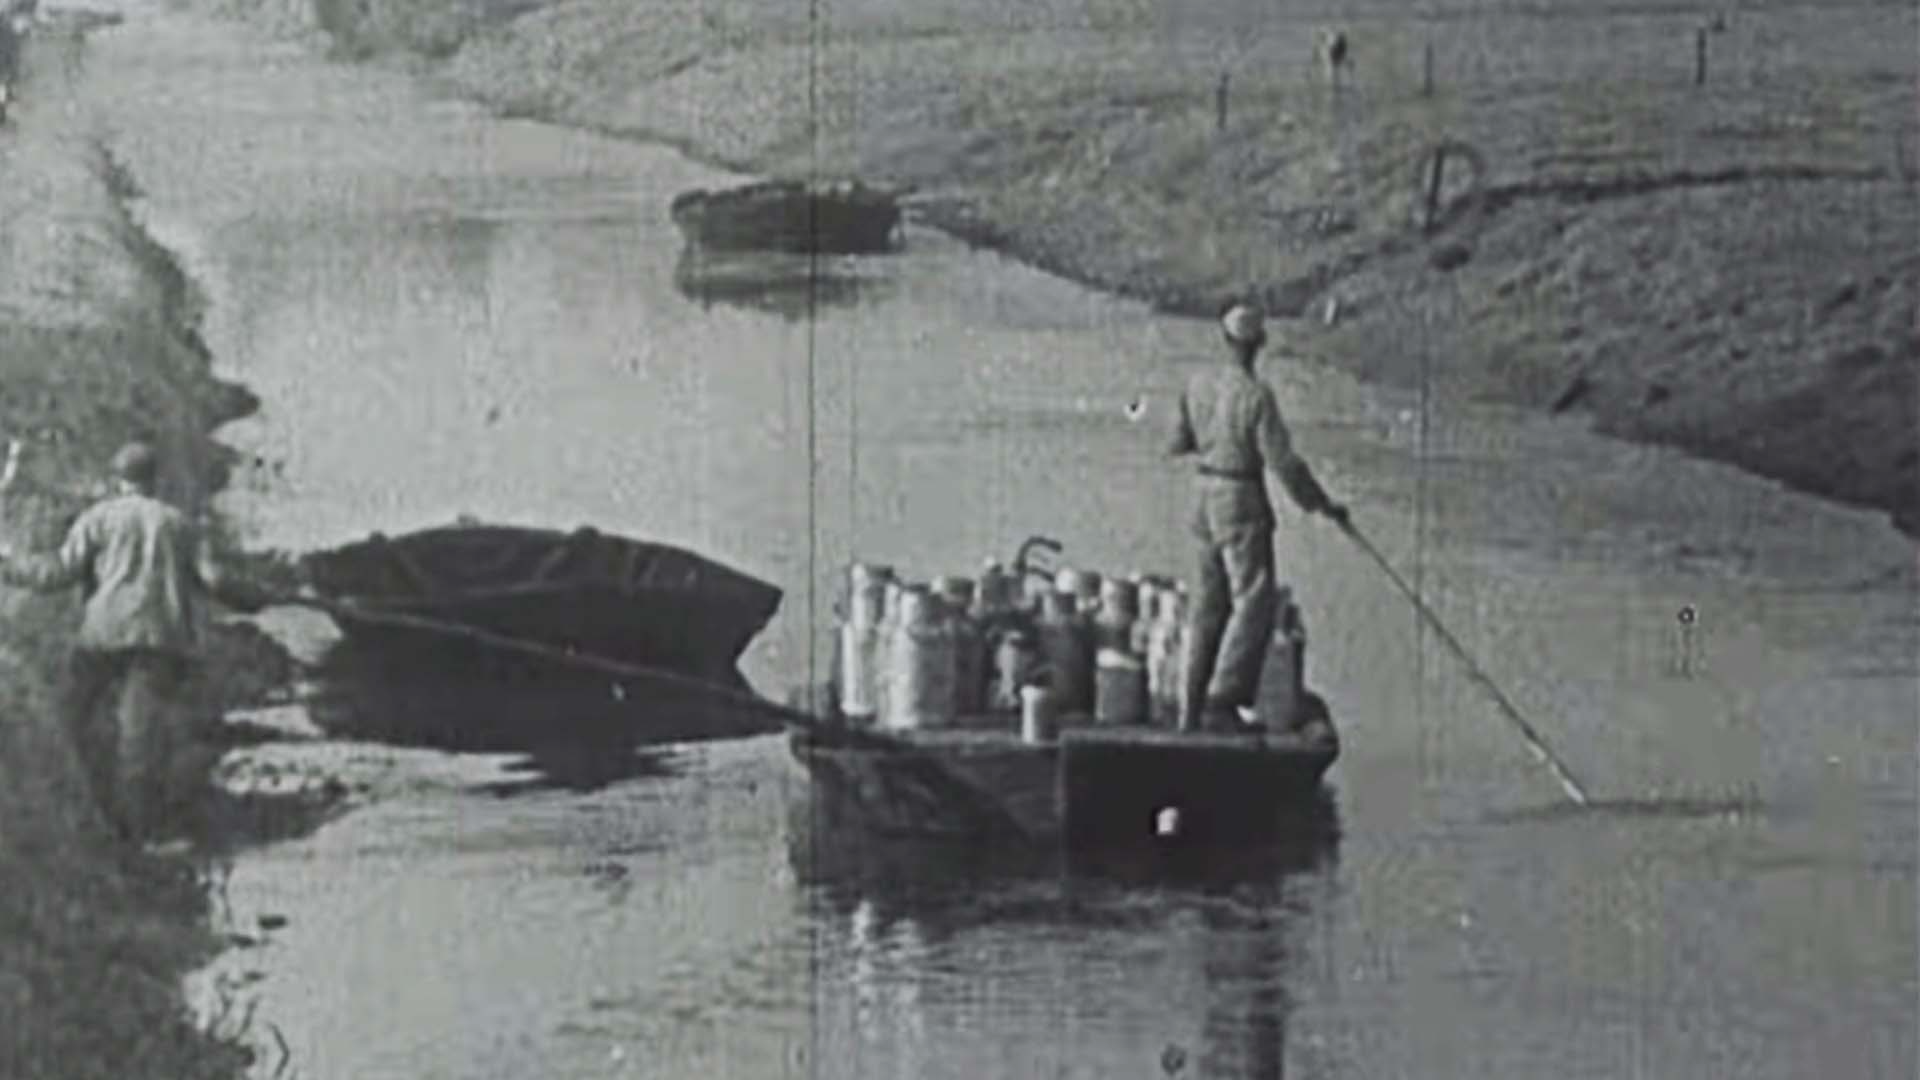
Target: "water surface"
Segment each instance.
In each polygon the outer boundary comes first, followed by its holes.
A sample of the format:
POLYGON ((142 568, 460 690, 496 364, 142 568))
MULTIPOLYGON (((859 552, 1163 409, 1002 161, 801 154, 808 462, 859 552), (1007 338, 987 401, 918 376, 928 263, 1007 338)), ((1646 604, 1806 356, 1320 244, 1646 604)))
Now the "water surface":
MULTIPOLYGON (((1265 363, 1300 442, 1367 531, 1582 775, 1603 805, 1576 813, 1385 579, 1325 524, 1285 513, 1279 550, 1311 633, 1309 680, 1332 702, 1348 748, 1329 779, 1340 837, 1296 857, 1240 853, 1150 872, 1001 866, 857 843, 821 827, 777 738, 675 750, 625 779, 567 787, 513 782, 497 758, 458 759, 310 837, 246 857, 228 893, 238 911, 288 916, 270 944, 221 961, 263 972, 261 1007, 306 1077, 657 1076, 1904 1076, 1914 1074, 1915 618, 1912 548, 1881 523, 1712 466, 1596 438, 1571 423, 1360 387, 1333 371, 1280 358, 1265 363)), ((1158 455, 1169 397, 1214 336, 916 230, 904 255, 837 267, 857 282, 812 313, 682 291, 670 196, 724 178, 665 151, 487 115, 372 70, 335 67, 170 15, 133 21, 95 43, 90 86, 115 144, 148 193, 147 215, 208 288, 213 350, 267 405, 225 437, 259 461, 223 502, 255 543, 303 549, 472 516, 569 527, 583 522, 687 545, 781 584, 783 613, 748 656, 748 677, 770 693, 819 673, 833 569, 856 555, 919 574, 968 569, 1037 531, 1059 538, 1081 566, 1182 571, 1180 475, 1158 455)), ((1310 330, 1281 327, 1280 344, 1310 350, 1310 330)))

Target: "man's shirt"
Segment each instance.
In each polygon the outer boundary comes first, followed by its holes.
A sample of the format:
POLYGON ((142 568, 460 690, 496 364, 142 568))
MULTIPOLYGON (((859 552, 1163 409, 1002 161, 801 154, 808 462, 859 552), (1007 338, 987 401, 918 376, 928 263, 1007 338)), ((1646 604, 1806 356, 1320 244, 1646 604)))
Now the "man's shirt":
POLYGON ((1237 365, 1217 364, 1192 375, 1179 404, 1173 447, 1175 453, 1196 455, 1201 473, 1261 483, 1263 470, 1280 470, 1293 459, 1291 440, 1271 388, 1237 365))
POLYGON ((47 589, 83 583, 87 593, 77 646, 97 650, 147 648, 189 655, 198 644, 198 599, 214 576, 197 530, 180 511, 152 497, 125 493, 96 503, 76 518, 57 556, 7 568, 7 577, 19 583, 47 589))
POLYGON ((1238 365, 1216 364, 1193 374, 1180 400, 1170 451, 1196 457, 1198 500, 1193 527, 1199 536, 1221 539, 1234 530, 1272 527, 1275 521, 1264 483, 1265 471, 1281 472, 1295 460, 1289 435, 1271 388, 1238 365))

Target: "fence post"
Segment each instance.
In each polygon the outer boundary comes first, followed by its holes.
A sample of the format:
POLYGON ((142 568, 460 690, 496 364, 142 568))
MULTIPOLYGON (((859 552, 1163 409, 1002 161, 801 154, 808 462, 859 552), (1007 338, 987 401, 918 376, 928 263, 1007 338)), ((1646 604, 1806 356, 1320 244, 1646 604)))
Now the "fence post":
POLYGON ((1430 39, 1424 44, 1423 57, 1422 97, 1431 97, 1434 91, 1434 51, 1432 42, 1430 39))
POLYGON ((1694 82, 1696 86, 1704 86, 1707 80, 1708 62, 1708 47, 1709 31, 1704 25, 1696 29, 1695 38, 1695 73, 1694 82))
POLYGON ((1215 93, 1216 113, 1216 130, 1224 130, 1227 125, 1229 101, 1230 73, 1223 70, 1220 75, 1215 93))

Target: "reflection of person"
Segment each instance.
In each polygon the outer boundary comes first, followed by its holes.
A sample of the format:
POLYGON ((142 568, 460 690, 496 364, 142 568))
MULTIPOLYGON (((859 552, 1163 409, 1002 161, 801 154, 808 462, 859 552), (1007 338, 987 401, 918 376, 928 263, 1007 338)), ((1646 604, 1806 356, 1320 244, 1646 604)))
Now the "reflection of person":
POLYGON ((1344 525, 1348 511, 1328 497, 1303 460, 1295 454, 1272 389, 1253 374, 1256 358, 1266 341, 1263 313, 1251 304, 1233 304, 1221 315, 1229 362, 1195 373, 1181 398, 1170 453, 1196 458, 1195 507, 1190 527, 1197 542, 1197 580, 1186 639, 1186 677, 1181 700, 1180 728, 1233 730, 1239 726, 1238 709, 1252 707, 1273 628, 1277 600, 1272 539, 1275 521, 1264 483, 1264 473, 1274 472, 1303 511, 1324 514, 1344 525))
POLYGON ((1208 990, 1203 1046, 1196 1075, 1245 1077, 1249 1080, 1284 1080, 1288 1014, 1293 1006, 1284 984, 1289 962, 1283 939, 1286 927, 1263 910, 1246 918, 1225 915, 1210 907, 1202 911, 1204 969, 1208 990))
POLYGON ((177 509, 155 497, 159 462, 151 446, 134 442, 113 457, 114 492, 79 514, 57 554, 24 558, 0 546, 0 579, 46 592, 79 585, 85 594, 82 618, 70 660, 63 710, 96 793, 111 822, 131 840, 159 833, 169 806, 169 772, 183 719, 175 716, 199 645, 198 614, 203 593, 244 612, 263 606, 253 589, 223 575, 213 563, 197 528, 177 509))

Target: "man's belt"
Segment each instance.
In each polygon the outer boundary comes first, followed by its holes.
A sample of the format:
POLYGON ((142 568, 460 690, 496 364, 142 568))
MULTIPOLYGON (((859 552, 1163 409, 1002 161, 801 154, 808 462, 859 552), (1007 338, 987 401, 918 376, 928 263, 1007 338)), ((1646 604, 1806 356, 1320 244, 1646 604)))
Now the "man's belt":
POLYGON ((1258 483, 1262 480, 1259 472, 1245 472, 1214 468, 1202 465, 1197 468, 1198 475, 1219 479, 1245 483, 1258 483))

